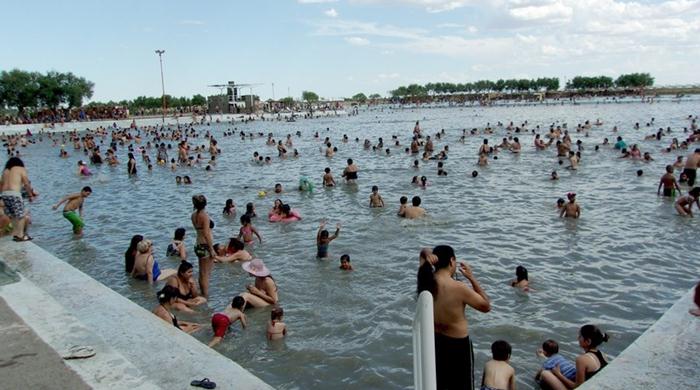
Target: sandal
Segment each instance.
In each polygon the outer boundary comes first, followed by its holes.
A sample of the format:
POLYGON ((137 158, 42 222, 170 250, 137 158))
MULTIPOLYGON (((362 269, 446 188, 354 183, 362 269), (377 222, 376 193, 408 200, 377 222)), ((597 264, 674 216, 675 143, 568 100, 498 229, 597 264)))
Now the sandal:
POLYGON ((201 380, 195 380, 191 382, 191 386, 200 387, 207 389, 212 389, 216 388, 216 383, 211 381, 207 378, 205 378, 201 380))
POLYGON ((15 236, 13 236, 13 241, 18 242, 20 242, 31 241, 32 239, 33 238, 27 235, 25 235, 21 237, 15 236))
POLYGON ((78 346, 76 345, 69 348, 66 354, 61 357, 66 360, 75 359, 83 359, 95 356, 96 352, 92 347, 88 346, 78 346))

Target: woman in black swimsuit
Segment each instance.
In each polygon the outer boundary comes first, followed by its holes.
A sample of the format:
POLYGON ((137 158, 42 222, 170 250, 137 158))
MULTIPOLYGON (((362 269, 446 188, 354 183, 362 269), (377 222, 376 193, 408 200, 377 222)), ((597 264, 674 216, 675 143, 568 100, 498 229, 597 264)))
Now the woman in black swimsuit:
POLYGON ((562 375, 558 366, 550 371, 543 371, 541 375, 542 380, 551 390, 557 390, 574 389, 592 377, 605 367, 608 363, 604 357, 602 352, 597 349, 600 344, 608 340, 608 335, 600 330, 597 326, 589 324, 580 328, 578 340, 579 344, 585 353, 576 357, 576 381, 574 382, 562 375))
POLYGON ((167 281, 167 286, 171 286, 177 290, 176 302, 172 306, 173 309, 186 312, 193 312, 192 308, 207 302, 206 298, 199 296, 193 278, 193 265, 186 261, 182 261, 178 267, 177 274, 170 277, 167 281))
POLYGON ((195 210, 191 216, 191 220, 197 234, 194 252, 198 258, 199 264, 199 281, 201 293, 205 298, 208 297, 209 277, 213 263, 213 257, 216 253, 213 247, 213 238, 212 231, 214 224, 209 217, 205 209, 207 202, 205 195, 195 195, 192 199, 193 205, 195 210))
POLYGON ((176 328, 180 329, 189 334, 201 329, 201 325, 199 324, 182 321, 178 321, 175 315, 171 313, 172 305, 175 303, 177 295, 177 289, 171 286, 165 286, 162 290, 157 293, 157 297, 160 304, 154 308, 152 312, 167 323, 172 323, 176 328))

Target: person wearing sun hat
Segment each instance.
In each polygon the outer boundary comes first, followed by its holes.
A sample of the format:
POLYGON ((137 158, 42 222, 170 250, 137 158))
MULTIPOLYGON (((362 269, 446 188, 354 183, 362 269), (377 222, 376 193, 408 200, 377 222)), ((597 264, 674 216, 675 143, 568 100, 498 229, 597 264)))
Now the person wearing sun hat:
POLYGON ((574 219, 580 218, 581 211, 580 207, 576 202, 576 195, 573 191, 566 194, 569 201, 561 210, 560 217, 576 218, 574 219))
POLYGON ((251 275, 255 277, 255 283, 247 286, 247 291, 240 294, 246 300, 246 308, 251 307, 259 308, 277 304, 278 301, 277 286, 269 270, 261 259, 257 258, 242 264, 242 268, 251 275))

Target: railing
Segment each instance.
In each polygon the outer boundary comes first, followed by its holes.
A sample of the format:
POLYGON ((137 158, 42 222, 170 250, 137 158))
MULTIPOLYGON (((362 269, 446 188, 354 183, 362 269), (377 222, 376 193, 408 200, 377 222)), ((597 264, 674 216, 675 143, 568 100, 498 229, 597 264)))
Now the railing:
POLYGON ((434 337, 433 304, 432 294, 428 291, 422 291, 419 296, 416 307, 416 311, 413 324, 413 346, 414 386, 415 390, 436 390, 436 382, 435 350, 434 337))

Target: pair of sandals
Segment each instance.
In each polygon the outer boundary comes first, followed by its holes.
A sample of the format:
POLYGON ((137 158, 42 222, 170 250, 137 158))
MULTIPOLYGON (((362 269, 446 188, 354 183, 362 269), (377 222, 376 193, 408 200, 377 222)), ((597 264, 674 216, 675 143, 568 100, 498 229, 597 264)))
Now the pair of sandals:
POLYGON ((21 237, 17 236, 13 236, 13 241, 18 242, 20 242, 31 241, 32 239, 33 238, 25 234, 21 237))

